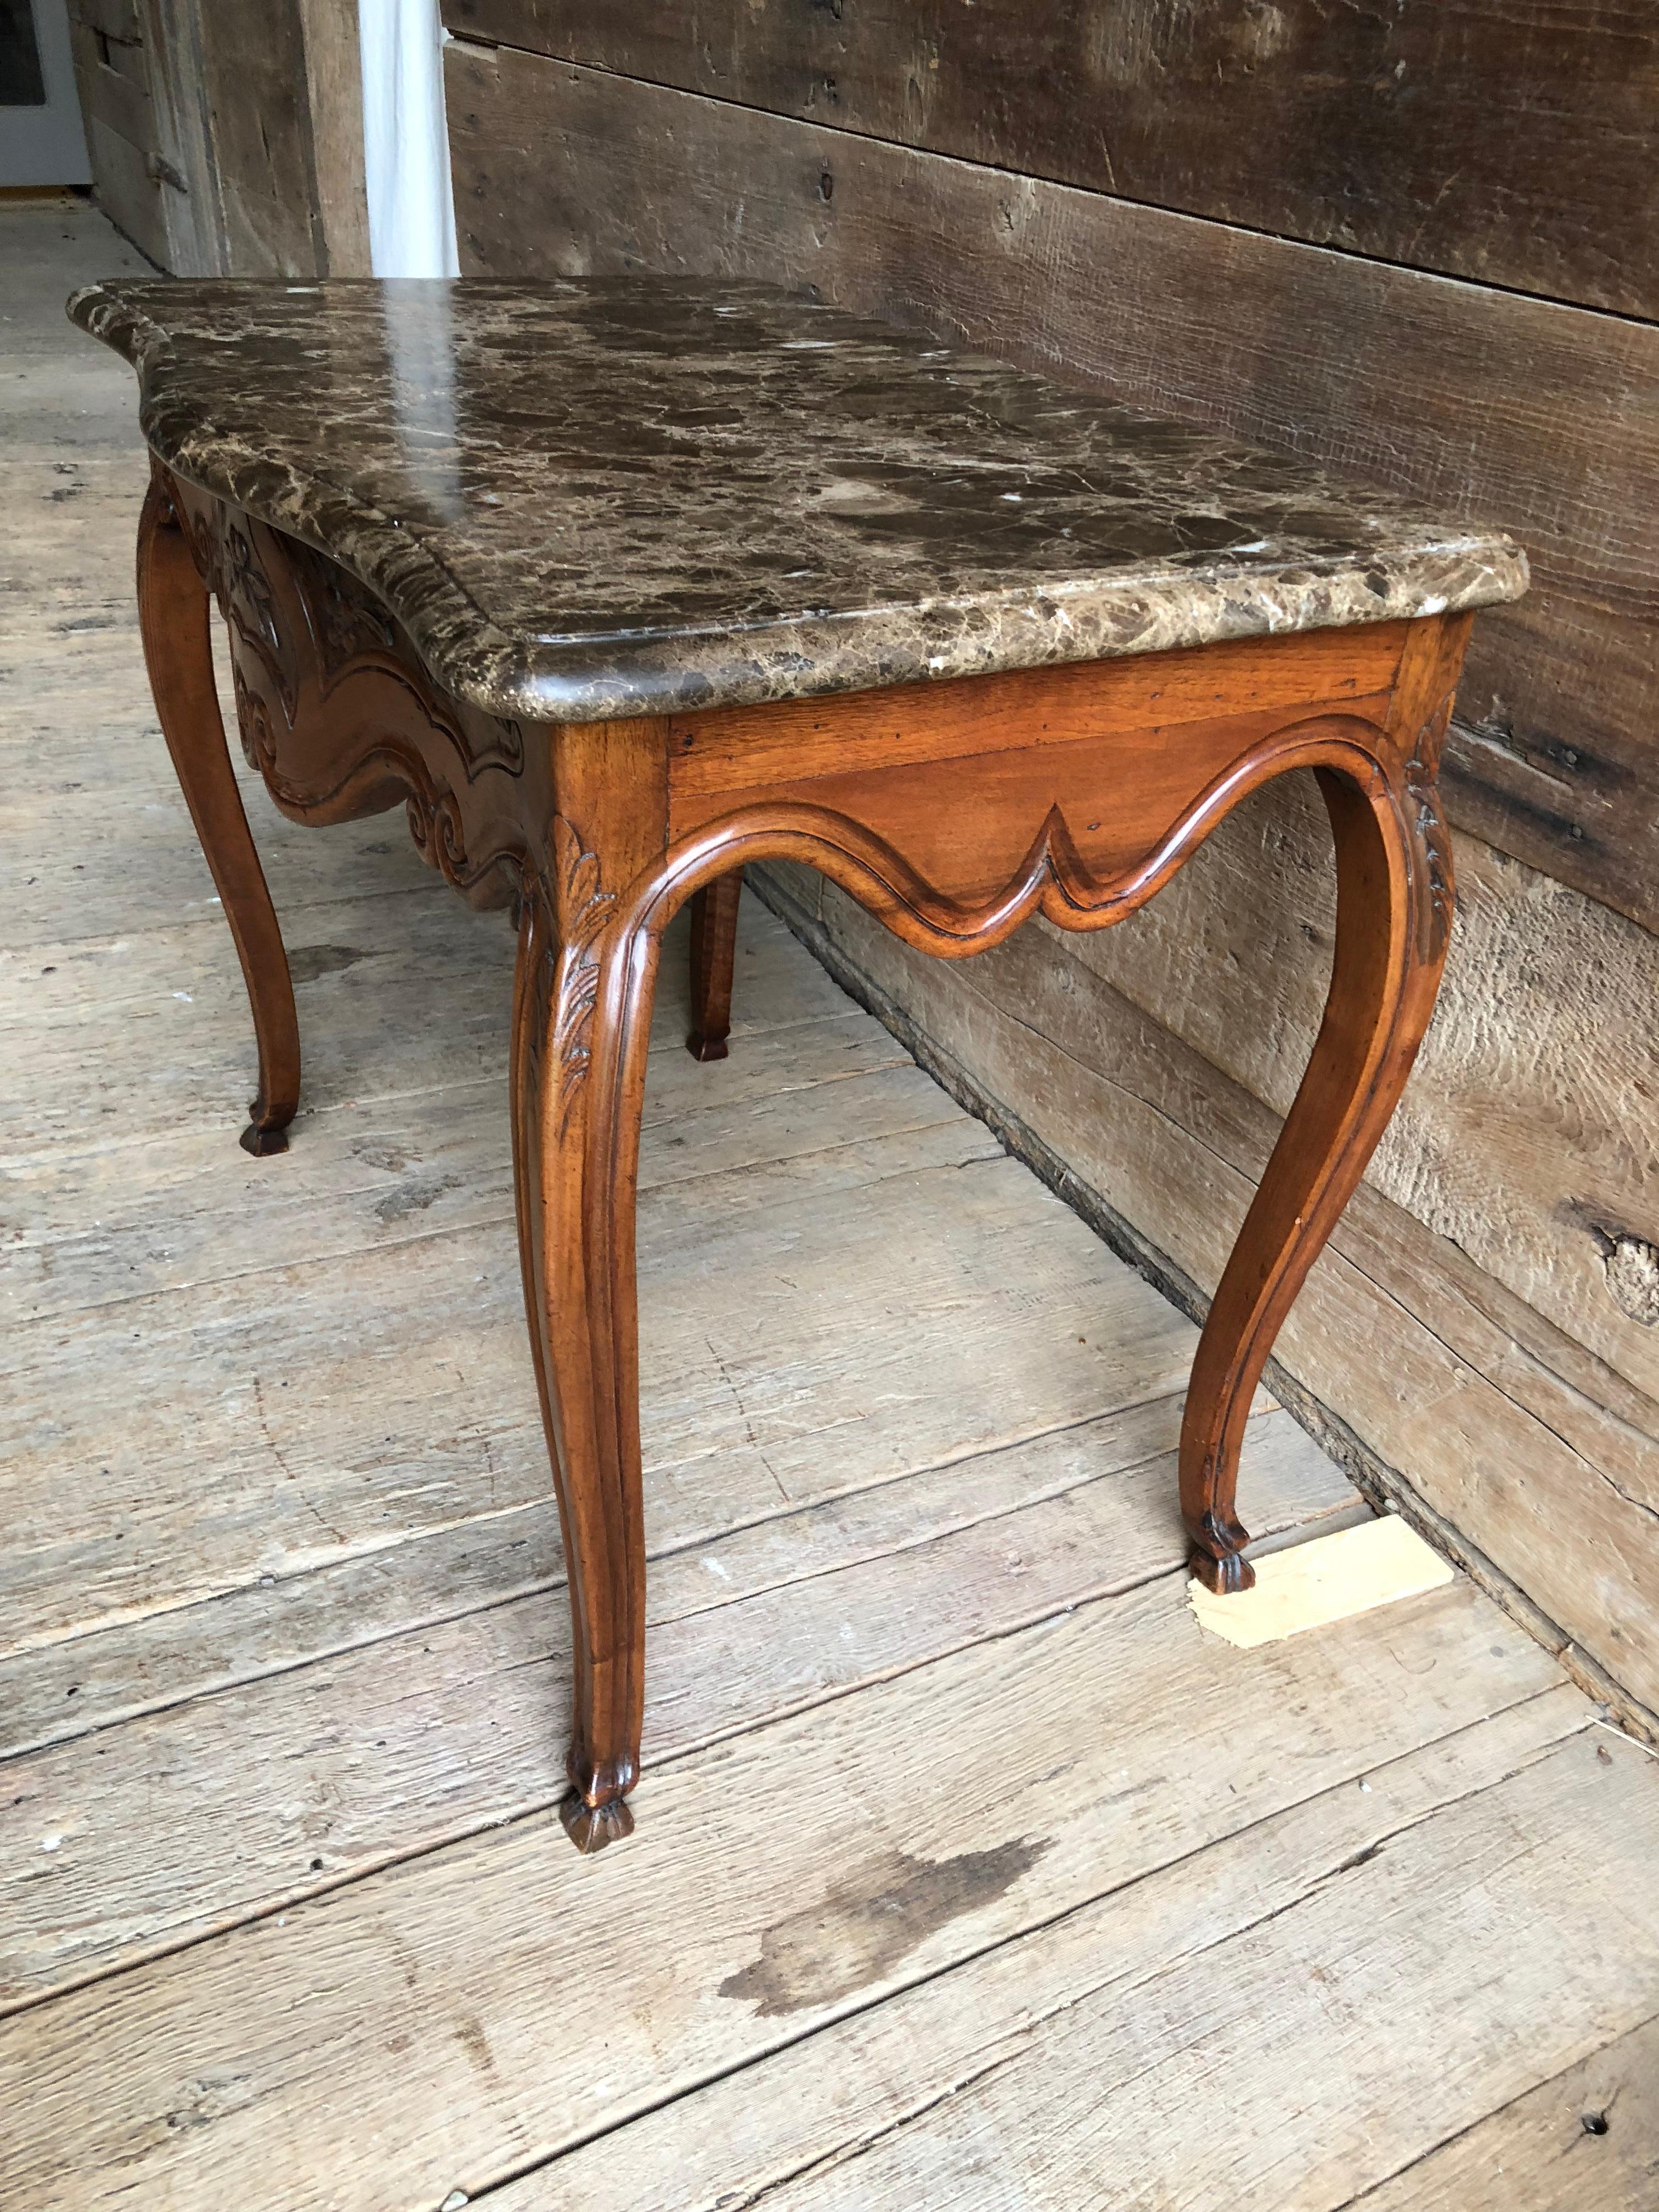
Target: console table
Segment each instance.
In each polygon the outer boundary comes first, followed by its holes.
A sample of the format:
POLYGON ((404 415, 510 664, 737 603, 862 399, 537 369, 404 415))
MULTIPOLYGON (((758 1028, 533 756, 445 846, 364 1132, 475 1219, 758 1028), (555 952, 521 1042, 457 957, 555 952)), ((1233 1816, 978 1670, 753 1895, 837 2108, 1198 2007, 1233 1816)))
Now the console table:
POLYGON ((724 1052, 740 869, 779 856, 818 867, 914 946, 953 958, 995 945, 1035 912, 1070 931, 1106 927, 1152 896, 1234 805, 1287 769, 1316 772, 1334 832, 1340 906, 1329 1001, 1312 1057, 1201 1333, 1182 1427, 1179 1492, 1195 1574, 1223 1593, 1250 1583, 1233 1493, 1247 1408, 1277 1330, 1389 1119, 1431 1012, 1452 915, 1451 860, 1436 788, 1438 757, 1473 610, 1525 589, 1525 559, 1507 538, 1333 486, 1316 473, 787 293, 736 283, 632 277, 539 284, 117 283, 76 294, 71 317, 135 364, 153 468, 137 551, 142 635, 161 723, 242 961, 259 1053, 247 1148, 279 1153, 299 1100, 300 1042, 284 949, 224 742, 209 642, 210 594, 228 623, 242 745, 285 815, 327 823, 404 803, 420 852, 475 904, 513 903, 519 932, 511 1060, 518 1224, 530 1334, 559 1499, 574 1626, 574 1717, 563 1823, 583 1850, 629 1832, 641 1725, 645 1615, 633 1215, 646 1040, 662 931, 691 899, 696 1052, 724 1052))

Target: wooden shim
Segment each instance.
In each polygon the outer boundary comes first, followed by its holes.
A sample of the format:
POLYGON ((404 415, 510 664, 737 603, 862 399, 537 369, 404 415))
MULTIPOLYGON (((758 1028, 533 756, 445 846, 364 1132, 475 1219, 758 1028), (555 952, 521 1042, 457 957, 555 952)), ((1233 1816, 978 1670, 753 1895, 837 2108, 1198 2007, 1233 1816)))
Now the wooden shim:
POLYGON ((812 122, 1345 250, 1655 319, 1659 316, 1659 211, 1651 161, 1651 118, 1659 96, 1659 39, 1646 11, 1618 4, 1578 9, 1568 18, 1538 0, 1496 14, 1476 0, 1446 0, 1432 12, 1321 9, 1315 0, 1287 0, 1269 16, 1198 15, 1150 0, 1132 0, 1104 16, 1079 0, 985 0, 968 9, 938 0, 876 0, 805 11, 784 0, 729 0, 696 10, 617 9, 599 0, 444 0, 450 29, 812 122))
MULTIPOLYGON (((567 1603, 555 1588, 118 1727, 9 1762, 0 1819, 1 2009, 168 1949, 250 1916, 557 1802, 564 1791, 570 1652, 567 1603), (104 1808, 131 1799, 149 1808, 142 1827, 107 1820, 104 1808)), ((1172 1454, 1117 1472, 1105 1425, 885 1485, 852 1501, 832 1501, 659 1559, 649 1578, 645 1760, 653 1773, 694 1749, 1099 1596, 1178 1574, 1184 1553, 1172 1454)), ((1264 1533, 1316 1526, 1354 1502, 1350 1486, 1285 1413, 1253 1424, 1243 1484, 1264 1533)), ((213 1635, 212 1617, 198 1607, 197 1634, 213 1635)))
MULTIPOLYGON (((385 2204, 384 2146, 397 2145, 398 2203, 425 2206, 493 2181, 927 1976, 1553 1686, 1554 1664, 1464 1583, 1390 1612, 1245 1655, 1201 1638, 1174 1577, 947 1658, 701 1753, 642 1779, 629 1845, 582 1860, 562 1845, 555 1818, 540 1815, 404 1865, 15 2018, 0 2034, 0 2106, 13 2115, 10 2146, 42 2207, 167 2191, 179 2207, 234 2200, 243 2176, 280 2170, 289 2206, 385 2204), (914 1877, 917 1908, 896 1919, 882 1900, 914 1877)), ((1609 1802, 1613 1833, 1651 1856, 1647 1820, 1626 1793, 1609 1802)))
POLYGON ((1658 669, 1650 609, 1659 582, 1659 330, 1209 223, 521 53, 457 42, 447 48, 448 105, 463 267, 474 276, 532 276, 644 269, 728 273, 814 289, 846 307, 920 325, 1139 404, 1389 483, 1443 514, 1506 524, 1529 550, 1535 586, 1526 600, 1480 618, 1465 675, 1449 787, 1455 817, 1483 836, 1644 921, 1659 927, 1659 768, 1644 732, 1658 669))
MULTIPOLYGON (((1350 1780, 1145 1876, 1079 1914, 793 2043, 753 2071, 740 2070, 587 2143, 504 2188, 501 2212, 562 2212, 589 2203, 624 2153, 635 2212, 714 2212, 723 2198, 742 2203, 870 2143, 994 2066, 1017 2058, 1044 2023, 1105 1989, 1131 2017, 1140 1990, 1171 1960, 1195 1956, 1298 1904, 1334 1874, 1389 1837, 1498 1782, 1582 1727, 1583 1708, 1573 1691, 1553 1690, 1367 1773, 1362 1790, 1350 1780)), ((1123 2137, 1131 2155, 1146 2154, 1146 2131, 1131 2126, 1123 2137)), ((1182 2149, 1194 2130, 1190 2112, 1170 2148, 1182 2149)))
POLYGON ((1454 1570, 1415 1531, 1395 1516, 1385 1515, 1276 1553, 1261 1564, 1254 1587, 1231 1606, 1195 1579, 1188 1579, 1188 1597, 1200 1627, 1241 1649, 1327 1627, 1335 1621, 1409 1598, 1451 1580, 1454 1570))
POLYGON ((1356 2201, 1355 2212, 1649 2212, 1659 2197, 1659 2017, 1612 2039, 1605 2047, 1457 2134, 1356 2201))
MULTIPOLYGON (((1420 1497, 1540 1610, 1539 1632, 1577 1644, 1625 1689, 1638 1726, 1659 1729, 1659 1661, 1650 1635, 1655 1547, 1650 1439, 1580 1389, 1570 1358, 1553 1365, 1547 1324, 1533 1317, 1534 1346, 1504 1326, 1516 1304, 1399 1210, 1362 1187, 1288 1317, 1277 1358, 1320 1405, 1332 1408, 1399 1497, 1420 1497), (1387 1345, 1386 1363, 1354 1360, 1354 1345, 1387 1345)), ((836 892, 815 882, 826 921, 817 942, 866 983, 960 1094, 984 1100, 1012 1142, 1034 1146, 1075 1177, 1070 1192, 1199 1304, 1217 1279, 1277 1128, 1271 1113, 1109 988, 1069 997, 1043 939, 1027 933, 974 963, 918 962, 836 892)))

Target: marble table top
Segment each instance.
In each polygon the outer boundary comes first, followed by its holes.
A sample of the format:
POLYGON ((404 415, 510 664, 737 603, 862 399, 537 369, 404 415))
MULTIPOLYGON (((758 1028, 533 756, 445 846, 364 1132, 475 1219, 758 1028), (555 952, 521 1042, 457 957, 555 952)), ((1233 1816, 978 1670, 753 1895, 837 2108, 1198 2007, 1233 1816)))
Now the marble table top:
POLYGON ((558 720, 660 713, 1197 645, 1217 640, 1475 607, 1517 597, 1527 586, 1525 556, 1509 538, 1025 373, 789 294, 745 283, 635 276, 541 283, 165 280, 98 284, 70 300, 71 318, 133 362, 149 445, 181 477, 335 556, 389 605, 440 684, 491 712, 558 720))

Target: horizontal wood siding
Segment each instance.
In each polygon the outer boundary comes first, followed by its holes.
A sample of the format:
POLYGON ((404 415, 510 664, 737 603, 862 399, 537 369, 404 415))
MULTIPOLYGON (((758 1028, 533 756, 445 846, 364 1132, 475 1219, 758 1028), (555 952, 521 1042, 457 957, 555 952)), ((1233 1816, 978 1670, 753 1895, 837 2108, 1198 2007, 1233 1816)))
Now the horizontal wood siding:
POLYGON ((927 326, 1137 404, 1389 483, 1445 513, 1509 526, 1533 557, 1534 592, 1476 624, 1448 787, 1454 818, 1505 849, 1659 928, 1659 750, 1652 730, 1659 592, 1659 332, 1644 325, 1269 238, 520 53, 458 43, 449 48, 449 109, 463 267, 477 275, 551 275, 635 267, 739 273, 815 289, 842 305, 927 326))
POLYGON ((1164 0, 755 0, 678 7, 617 8, 612 0, 443 0, 451 30, 873 137, 1413 266, 1649 317, 1659 313, 1659 177, 1651 139, 1659 96, 1659 15, 1637 0, 1364 0, 1338 8, 1311 0, 1229 6, 1164 0))

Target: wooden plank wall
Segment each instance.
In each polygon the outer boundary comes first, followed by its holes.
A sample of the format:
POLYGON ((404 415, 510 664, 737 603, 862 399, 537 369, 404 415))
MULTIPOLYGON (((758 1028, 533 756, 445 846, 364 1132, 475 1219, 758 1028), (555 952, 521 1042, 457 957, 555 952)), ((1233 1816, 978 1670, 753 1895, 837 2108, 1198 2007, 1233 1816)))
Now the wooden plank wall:
MULTIPOLYGON (((1659 744, 1651 722, 1659 557, 1659 258, 1655 251, 1656 18, 1638 8, 1454 5, 1192 11, 1164 3, 719 0, 686 10, 614 11, 585 0, 448 0, 450 123, 464 269, 488 276, 646 268, 750 274, 925 325, 1152 407, 1310 456, 1513 527, 1534 555, 1534 594, 1479 623, 1449 771, 1464 902, 1444 1005, 1398 1124, 1282 1341, 1285 1382, 1366 1475, 1404 1498, 1639 1726, 1659 1707, 1659 1070, 1649 1018, 1659 979, 1659 744)), ((769 888, 828 959, 1113 1236, 1194 1302, 1211 1288, 1316 1028, 1331 935, 1328 840, 1309 795, 1291 786, 1257 799, 1145 916, 1094 940, 1030 933, 988 959, 945 969, 909 956, 830 890, 777 871, 769 888)))
POLYGON ((76 74, 100 206, 154 263, 172 273, 267 276, 367 274, 368 263, 355 0, 70 0, 76 74))

